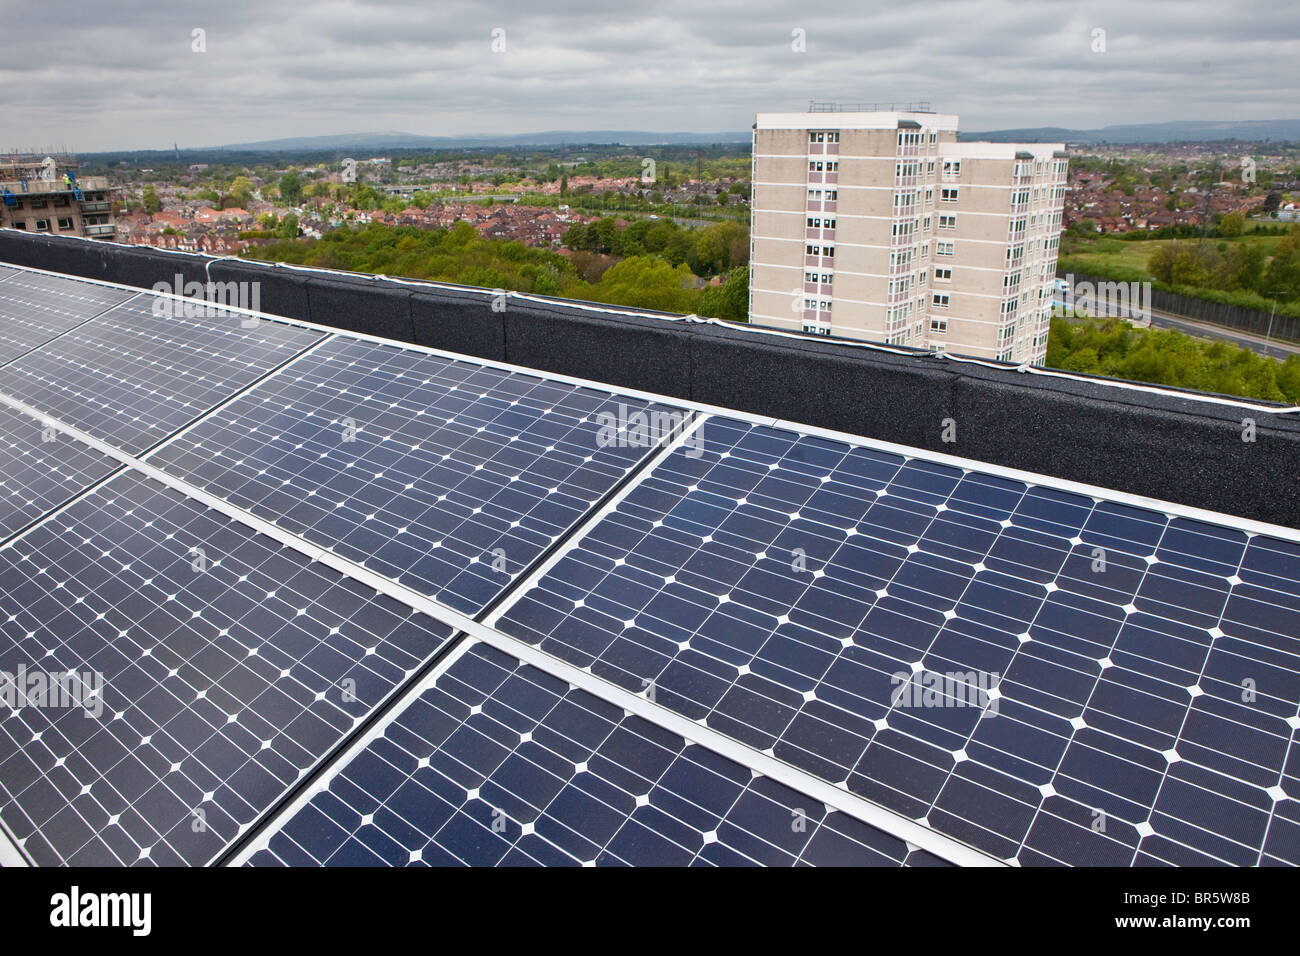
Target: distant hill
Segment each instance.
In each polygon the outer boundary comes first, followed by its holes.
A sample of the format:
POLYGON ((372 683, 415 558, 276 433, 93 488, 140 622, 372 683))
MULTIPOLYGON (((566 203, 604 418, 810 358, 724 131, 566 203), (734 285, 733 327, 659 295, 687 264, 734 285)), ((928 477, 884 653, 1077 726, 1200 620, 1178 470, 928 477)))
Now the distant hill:
POLYGON ((286 151, 349 149, 426 149, 558 145, 562 143, 573 145, 668 145, 749 142, 751 135, 749 130, 712 133, 593 130, 589 131, 560 131, 494 136, 429 136, 393 131, 288 138, 236 144, 211 148, 234 151, 286 151))
POLYGON ((1118 144, 1237 140, 1246 141, 1272 140, 1279 141, 1300 141, 1300 120, 1228 121, 1178 121, 1152 124, 1114 125, 1096 129, 1073 129, 1054 127, 997 130, 984 132, 960 132, 960 140, 987 140, 999 142, 1016 142, 1114 143, 1118 144))

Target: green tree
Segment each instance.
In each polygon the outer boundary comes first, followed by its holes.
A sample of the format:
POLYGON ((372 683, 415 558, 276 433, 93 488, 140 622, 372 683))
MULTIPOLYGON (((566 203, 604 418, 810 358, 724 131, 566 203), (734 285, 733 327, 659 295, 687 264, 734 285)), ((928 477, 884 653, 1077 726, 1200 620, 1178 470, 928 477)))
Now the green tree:
POLYGON ((145 211, 151 214, 155 214, 161 210, 161 201, 158 196, 155 189, 152 185, 146 185, 143 191, 142 201, 145 211))
POLYGON ((254 184, 246 175, 235 176, 230 188, 229 195, 235 206, 245 208, 250 204, 254 190, 254 184))
POLYGON ((1225 237, 1233 237, 1240 236, 1244 230, 1245 222, 1245 216, 1240 212, 1231 212, 1224 215, 1220 221, 1218 227, 1219 235, 1225 237))
POLYGON ((749 270, 747 266, 740 266, 730 271, 722 284, 708 287, 701 292, 695 308, 696 314, 736 321, 748 321, 749 270))
POLYGON ((673 266, 659 257, 629 257, 607 270, 588 295, 595 301, 673 312, 687 312, 692 296, 687 287, 693 283, 693 277, 685 266, 673 266))
POLYGON ((1273 256, 1268 265, 1263 283, 1260 291, 1268 297, 1278 293, 1288 299, 1300 298, 1300 224, 1293 224, 1275 248, 1273 256))
POLYGON ((296 170, 291 169, 279 179, 278 188, 281 199, 288 205, 295 206, 300 202, 303 188, 299 175, 296 170))

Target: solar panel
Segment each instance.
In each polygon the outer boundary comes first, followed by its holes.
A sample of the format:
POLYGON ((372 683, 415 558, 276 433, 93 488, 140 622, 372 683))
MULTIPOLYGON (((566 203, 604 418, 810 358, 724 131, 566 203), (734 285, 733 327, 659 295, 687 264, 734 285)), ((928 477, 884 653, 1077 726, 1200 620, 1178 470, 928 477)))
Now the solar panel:
POLYGON ((0 822, 35 863, 203 863, 224 858, 257 828, 241 857, 268 864, 942 865, 902 837, 963 862, 980 852, 1019 864, 1300 864, 1300 609, 1300 545, 1290 539, 1072 491, 960 461, 738 419, 706 416, 692 440, 642 469, 668 432, 697 413, 607 389, 265 319, 248 328, 239 314, 155 316, 151 297, 113 308, 126 291, 0 269, 0 326, 32 340, 0 373, 0 388, 38 410, 38 419, 0 407, 0 694, 7 674, 78 675, 104 684, 92 700, 0 707, 0 822), (658 704, 621 700, 618 692, 447 611, 479 617, 504 597, 488 624, 658 704), (114 459, 45 427, 48 414, 148 461, 113 477, 114 459), (307 541, 411 590, 312 561, 307 541), (451 641, 453 628, 471 632, 426 679, 410 684, 451 641), (255 516, 278 527, 274 540, 246 524, 255 516), (171 474, 175 488, 150 479, 149 465, 171 474))
POLYGON ((0 369, 0 390, 47 414, 78 427, 132 454, 145 450, 321 338, 320 332, 262 319, 252 328, 243 327, 244 316, 211 308, 209 317, 155 314, 153 297, 118 307, 0 369))
POLYGON ((0 820, 35 863, 91 865, 205 863, 211 861, 446 643, 450 629, 150 479, 127 471, 0 549, 0 670, 28 689, 35 674, 64 678, 67 693, 19 698, 16 707, 0 708, 0 820))
POLYGON ((134 297, 135 292, 34 273, 8 270, 9 277, 0 284, 0 365, 9 362, 93 317, 134 297))
POLYGON ((249 858, 250 865, 847 865, 862 866, 943 865, 943 861, 671 733, 488 646, 476 643, 439 675, 368 744, 342 767, 249 858))
POLYGON ((106 455, 57 432, 46 423, 0 405, 0 542, 105 477, 118 467, 118 463, 106 455))
POLYGON ((653 687, 658 703, 999 858, 1034 864, 1300 863, 1300 773, 1293 757, 1300 697, 1300 547, 1294 543, 815 436, 713 417, 700 426, 704 452, 693 458, 680 448, 650 471, 490 624, 633 691, 653 687))
POLYGON ((266 380, 149 457, 151 463, 295 534, 467 614, 480 610, 648 455, 662 433, 630 434, 634 440, 610 441, 602 423, 625 422, 645 414, 651 426, 675 411, 629 397, 389 345, 338 337, 266 380))

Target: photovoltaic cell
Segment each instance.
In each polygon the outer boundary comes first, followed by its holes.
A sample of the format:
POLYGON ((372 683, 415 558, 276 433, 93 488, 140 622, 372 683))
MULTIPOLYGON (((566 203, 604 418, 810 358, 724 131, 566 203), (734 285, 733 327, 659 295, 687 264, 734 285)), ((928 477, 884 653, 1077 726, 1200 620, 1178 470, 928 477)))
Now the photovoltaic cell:
MULTIPOLYGON (((0 369, 0 391, 133 454, 142 452, 322 337, 322 333, 266 320, 246 329, 244 316, 210 308, 211 316, 187 317, 179 313, 168 315, 155 314, 153 296, 118 307, 0 369)), ((6 288, 17 279, 7 280, 1 288, 6 288)))
POLYGON ((0 283, 0 364, 4 364, 60 335, 100 313, 131 298, 136 293, 53 276, 9 270, 10 277, 0 283))
POLYGON ((287 530, 466 613, 478 612, 651 452, 651 437, 631 429, 624 440, 611 441, 601 427, 642 414, 670 415, 674 410, 628 397, 383 344, 338 337, 262 383, 151 456, 153 464, 287 530))
POLYGON ((355 756, 248 861, 253 865, 830 865, 885 866, 943 864, 938 859, 824 805, 592 696, 486 645, 474 644, 393 720, 381 735, 355 756))
POLYGON ((198 864, 210 862, 448 640, 447 628, 152 480, 127 471, 0 549, 0 670, 28 689, 31 675, 76 675, 97 697, 31 696, 0 708, 0 819, 36 864, 198 864))
POLYGON ((105 477, 118 467, 118 463, 106 455, 48 427, 47 423, 0 405, 0 542, 105 477))
POLYGON ((636 692, 652 685, 657 702, 748 744, 1000 858, 1046 864, 1299 863, 1300 730, 1300 545, 1222 527, 798 433, 716 418, 703 423, 704 455, 693 459, 680 449, 660 463, 495 622, 496 627, 636 692))

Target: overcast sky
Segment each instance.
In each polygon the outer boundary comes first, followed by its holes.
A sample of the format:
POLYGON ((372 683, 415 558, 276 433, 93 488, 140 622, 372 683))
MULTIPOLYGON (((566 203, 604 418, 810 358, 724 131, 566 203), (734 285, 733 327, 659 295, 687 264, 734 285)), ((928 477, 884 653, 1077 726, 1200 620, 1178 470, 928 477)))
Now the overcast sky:
POLYGON ((925 0, 906 2, 644 0, 640 2, 381 0, 222 0, 200 3, 151 0, 0 0, 10 30, 0 71, 5 110, 0 147, 75 150, 210 146, 282 137, 393 130, 437 136, 594 129, 746 131, 756 111, 803 111, 810 99, 849 101, 927 100, 939 111, 957 113, 966 131, 1051 124, 1076 128, 1182 119, 1278 119, 1300 115, 1300 4, 1292 0, 1106 0, 1086 4, 1069 0, 925 0), (194 30, 205 30, 206 52, 195 52, 194 30), (795 31, 803 31, 804 52, 795 52, 795 31))

